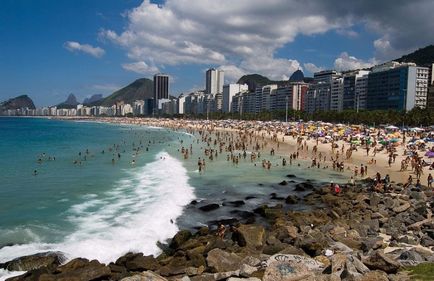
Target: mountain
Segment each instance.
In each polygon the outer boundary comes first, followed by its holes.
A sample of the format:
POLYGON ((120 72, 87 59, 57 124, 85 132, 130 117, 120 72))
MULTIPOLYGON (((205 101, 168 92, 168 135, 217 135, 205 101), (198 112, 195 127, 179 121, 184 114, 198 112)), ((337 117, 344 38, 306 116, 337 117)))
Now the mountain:
POLYGON ((101 94, 96 94, 94 95, 93 95, 89 98, 85 98, 83 102, 84 105, 89 105, 97 102, 103 99, 103 95, 101 94))
POLYGON ((419 49, 412 53, 405 55, 400 58, 395 60, 395 61, 402 62, 411 62, 415 63, 420 66, 425 66, 434 63, 434 45, 429 45, 429 46, 422 48, 419 49))
POLYGON ((96 105, 111 106, 117 102, 122 101, 126 103, 132 103, 137 100, 143 100, 147 98, 153 98, 153 80, 145 78, 137 79, 137 80, 125 87, 115 92, 111 95, 93 104, 96 105))
POLYGON ((291 82, 303 82, 304 80, 304 73, 300 70, 295 71, 290 77, 289 80, 291 82))
POLYGON ((35 109, 35 106, 32 100, 29 96, 25 95, 21 95, 21 96, 16 97, 0 103, 0 111, 17 109, 24 108, 35 109))
POLYGON ((62 108, 67 109, 76 108, 76 107, 79 103, 76 98, 74 94, 69 94, 69 95, 65 102, 61 103, 57 105, 57 108, 62 108))
POLYGON ((311 82, 312 78, 306 77, 304 77, 304 73, 300 70, 296 70, 291 76, 289 80, 275 81, 271 80, 268 78, 264 76, 257 74, 251 74, 245 75, 240 78, 237 83, 240 84, 247 84, 249 88, 249 91, 255 91, 256 87, 258 87, 271 84, 275 84, 279 85, 279 86, 288 84, 288 82, 307 82, 305 83, 311 82))

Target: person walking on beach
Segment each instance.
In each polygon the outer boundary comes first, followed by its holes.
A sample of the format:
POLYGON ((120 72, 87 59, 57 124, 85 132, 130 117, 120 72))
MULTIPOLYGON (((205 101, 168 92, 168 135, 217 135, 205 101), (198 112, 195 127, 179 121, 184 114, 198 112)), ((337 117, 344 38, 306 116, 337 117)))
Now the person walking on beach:
POLYGON ((428 188, 432 188, 433 178, 434 177, 430 174, 429 173, 427 180, 428 184, 428 188))

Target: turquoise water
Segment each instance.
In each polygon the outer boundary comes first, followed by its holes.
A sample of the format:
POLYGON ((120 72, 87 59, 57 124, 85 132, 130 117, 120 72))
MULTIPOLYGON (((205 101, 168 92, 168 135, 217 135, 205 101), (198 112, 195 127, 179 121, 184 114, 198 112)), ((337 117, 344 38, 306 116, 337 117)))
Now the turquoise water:
MULTIPOLYGON (((95 258, 103 262, 110 262, 129 251, 158 254, 157 241, 163 242, 174 235, 180 228, 195 228, 217 220, 232 218, 234 211, 250 211, 262 203, 283 203, 278 200, 270 200, 271 192, 283 197, 293 193, 294 184, 310 179, 315 183, 323 183, 344 178, 340 175, 314 169, 306 169, 308 162, 284 167, 275 165, 281 162, 280 156, 263 156, 275 163, 271 170, 262 169, 260 161, 251 164, 249 155, 236 166, 226 160, 226 152, 207 162, 206 172, 198 173, 197 158, 203 156, 204 144, 195 142, 199 136, 157 128, 96 123, 23 118, 0 118, 0 263, 16 257, 46 251, 62 251, 70 258, 78 257, 95 258), (197 207, 209 203, 218 203, 223 207, 209 213, 199 211, 197 207), (189 147, 193 144, 193 153, 188 160, 184 160, 179 150, 182 146, 189 147), (295 182, 283 187, 277 184, 288 174, 296 174, 295 182), (232 207, 222 204, 236 200, 244 200, 245 206, 232 207), (188 205, 194 198, 199 202, 197 206, 188 205), (256 197, 246 200, 247 195, 256 197)), ((304 206, 292 206, 299 209, 304 206)))
POLYGON ((186 136, 163 129, 102 124, 71 122, 40 119, 0 118, 0 227, 0 245, 14 245, 0 249, 0 263, 18 256, 46 250, 60 250, 72 257, 80 256, 99 259, 107 262, 130 250, 154 253, 158 251, 155 242, 159 240, 163 241, 176 233, 178 227, 169 221, 174 220, 182 213, 182 207, 194 198, 193 189, 188 184, 187 172, 180 162, 168 154, 171 145, 178 143, 178 138, 186 136), (161 205, 171 207, 159 211, 161 205))

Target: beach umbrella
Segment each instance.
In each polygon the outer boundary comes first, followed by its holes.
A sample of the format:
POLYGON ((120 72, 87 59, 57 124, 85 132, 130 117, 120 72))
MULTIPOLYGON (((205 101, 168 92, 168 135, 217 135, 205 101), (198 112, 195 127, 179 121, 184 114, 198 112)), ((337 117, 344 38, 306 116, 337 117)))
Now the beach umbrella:
POLYGON ((395 130, 400 129, 398 127, 391 125, 386 127, 385 128, 385 129, 390 130, 395 130))

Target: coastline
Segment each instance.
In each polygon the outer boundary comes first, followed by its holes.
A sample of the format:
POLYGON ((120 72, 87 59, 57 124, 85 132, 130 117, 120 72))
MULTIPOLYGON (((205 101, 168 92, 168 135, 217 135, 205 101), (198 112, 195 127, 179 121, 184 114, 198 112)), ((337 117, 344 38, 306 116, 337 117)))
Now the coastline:
MULTIPOLYGON (((191 279, 182 280, 219 280, 231 277, 244 278, 259 278, 259 280, 285 280, 269 277, 272 266, 268 264, 276 254, 311 258, 320 263, 321 272, 312 272, 316 275, 332 275, 339 272, 338 276, 351 271, 355 259, 365 265, 350 273, 359 278, 363 275, 393 276, 406 277, 405 273, 397 272, 406 262, 394 263, 387 259, 397 260, 406 251, 418 251, 424 262, 430 261, 428 256, 433 254, 430 236, 421 230, 433 224, 431 207, 426 205, 421 210, 419 206, 433 197, 432 190, 416 191, 402 188, 402 184, 393 184, 394 192, 385 194, 368 191, 369 187, 363 180, 339 194, 334 194, 328 187, 305 184, 299 185, 301 190, 308 191, 306 195, 291 195, 285 198, 271 198, 268 203, 242 214, 262 218, 266 223, 243 221, 237 227, 249 246, 241 246, 240 241, 234 240, 234 232, 227 231, 223 239, 218 238, 213 227, 204 227, 195 231, 184 230, 179 232, 168 245, 160 245, 163 252, 159 257, 147 257, 142 254, 127 254, 107 266, 99 263, 76 259, 62 266, 61 256, 51 257, 51 266, 43 273, 55 277, 61 267, 60 274, 78 274, 73 265, 78 263, 83 270, 100 270, 101 275, 117 280, 136 275, 166 278, 154 280, 179 280, 186 276, 191 279), (284 207, 299 203, 312 207, 305 211, 288 210, 284 207), (236 266, 219 265, 212 257, 217 260, 231 256, 236 266), (393 270, 378 264, 380 259, 386 260, 393 270), (243 265, 251 266, 250 273, 241 273, 243 265), (394 229, 394 224, 397 219, 405 228, 394 229), (237 259, 255 258, 255 262, 248 263, 237 259), (343 260, 345 265, 343 271, 335 270, 343 260), (420 231, 409 234, 415 243, 409 241, 408 229, 420 231), (419 217, 410 219, 406 216, 417 212, 419 217), (369 226, 365 230, 358 228, 360 224, 369 226), (322 273, 329 266, 332 273, 322 273), (333 254, 325 255, 330 248, 333 254), (267 263, 266 267, 261 266, 263 262, 267 263)), ((215 136, 219 131, 238 136, 247 132, 235 128, 215 127, 212 122, 180 122, 171 120, 115 118, 85 118, 86 121, 119 124, 152 126, 192 132, 206 132, 206 136, 215 136)), ((297 140, 278 132, 277 139, 284 138, 284 141, 277 142, 274 134, 264 130, 249 133, 251 137, 265 144, 260 151, 266 156, 273 147, 277 156, 285 157, 297 151, 297 140)), ((347 165, 366 161, 361 150, 355 152, 347 165)), ((307 166, 311 158, 311 150, 300 153, 300 162, 307 166)), ((385 173, 390 172, 392 180, 402 183, 402 174, 392 170, 391 173, 386 166, 385 173)), ((377 156, 377 165, 369 166, 369 176, 379 169, 384 157, 377 156)), ((318 152, 325 153, 329 159, 330 144, 318 145, 318 152)), ((312 148, 315 144, 315 140, 306 140, 306 145, 312 148)), ((33 278, 37 272, 29 271, 28 276, 33 278)), ((26 280, 23 276, 10 280, 26 280)), ((75 118, 60 118, 64 120, 78 120, 75 118)), ((194 207, 198 203, 191 202, 190 207, 194 207)), ((351 177, 351 170, 344 175, 351 177)), ((331 165, 327 160, 323 165, 331 165)))

